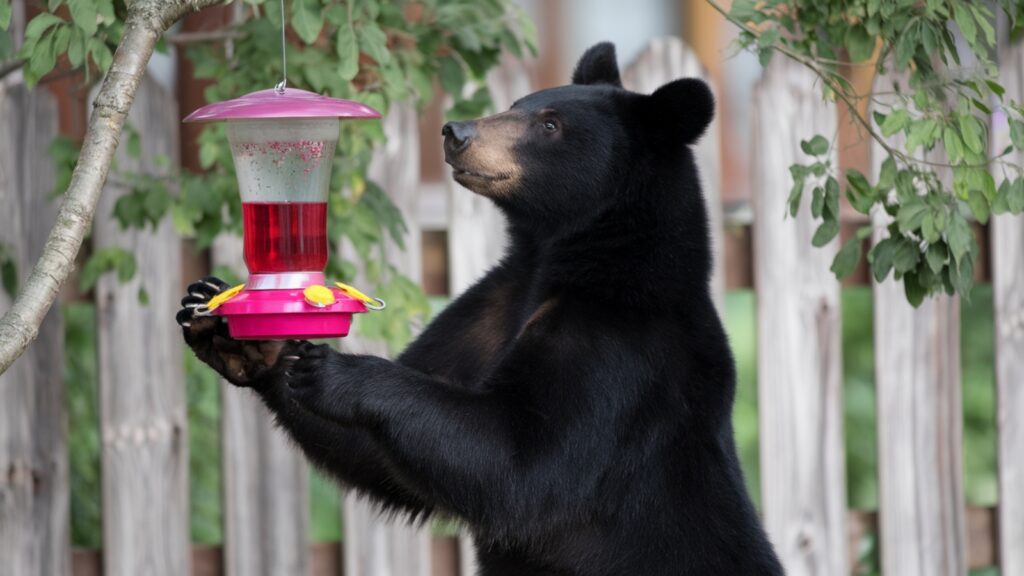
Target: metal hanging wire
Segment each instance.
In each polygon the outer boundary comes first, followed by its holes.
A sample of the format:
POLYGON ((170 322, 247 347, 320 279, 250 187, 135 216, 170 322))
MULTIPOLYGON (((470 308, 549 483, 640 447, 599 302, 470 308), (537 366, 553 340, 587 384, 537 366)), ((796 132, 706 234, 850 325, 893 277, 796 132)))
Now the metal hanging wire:
POLYGON ((281 28, 281 48, 282 70, 282 79, 275 87, 275 91, 279 94, 283 94, 287 86, 287 68, 286 45, 286 29, 287 25, 285 17, 285 4, 284 0, 280 0, 281 28))

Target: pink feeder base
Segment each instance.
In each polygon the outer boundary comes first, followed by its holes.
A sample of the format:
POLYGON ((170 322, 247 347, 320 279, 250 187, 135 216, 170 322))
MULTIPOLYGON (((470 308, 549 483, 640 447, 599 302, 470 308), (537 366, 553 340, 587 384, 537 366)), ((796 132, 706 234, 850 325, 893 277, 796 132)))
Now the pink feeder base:
POLYGON ((353 299, 340 290, 331 288, 336 300, 333 304, 321 307, 306 302, 302 289, 244 290, 217 308, 213 313, 227 319, 229 332, 233 338, 243 340, 275 340, 341 337, 348 335, 353 314, 367 312, 367 307, 359 300, 353 299))

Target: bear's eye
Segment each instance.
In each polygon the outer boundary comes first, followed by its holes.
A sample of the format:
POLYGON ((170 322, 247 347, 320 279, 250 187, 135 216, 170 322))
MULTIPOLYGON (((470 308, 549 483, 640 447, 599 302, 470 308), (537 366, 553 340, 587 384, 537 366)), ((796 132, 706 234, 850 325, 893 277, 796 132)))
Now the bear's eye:
POLYGON ((558 130, 558 126, 557 123, 551 120, 543 121, 543 126, 546 131, 550 132, 554 132, 558 130))

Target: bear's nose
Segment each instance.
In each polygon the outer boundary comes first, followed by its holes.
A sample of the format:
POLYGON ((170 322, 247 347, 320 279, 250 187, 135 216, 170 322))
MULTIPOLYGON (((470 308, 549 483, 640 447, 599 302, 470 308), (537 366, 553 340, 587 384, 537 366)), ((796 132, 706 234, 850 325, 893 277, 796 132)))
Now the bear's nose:
POLYGON ((475 134, 475 129, 472 123, 468 122, 456 122, 452 121, 445 124, 442 129, 442 135, 444 138, 444 147, 446 152, 450 154, 461 152, 468 144, 470 140, 475 134))

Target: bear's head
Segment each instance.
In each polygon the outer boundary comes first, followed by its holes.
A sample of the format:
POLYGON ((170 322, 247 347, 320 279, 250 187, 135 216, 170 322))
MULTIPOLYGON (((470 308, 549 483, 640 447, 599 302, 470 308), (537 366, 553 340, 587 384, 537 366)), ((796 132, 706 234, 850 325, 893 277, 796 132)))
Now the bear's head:
MULTIPOLYGON (((570 85, 540 91, 517 100, 508 111, 475 120, 447 123, 443 128, 445 161, 452 166, 455 180, 472 191, 494 200, 512 219, 546 225, 579 220, 649 189, 665 190, 664 180, 674 178, 661 168, 675 164, 692 164, 687 147, 702 135, 713 116, 714 98, 704 81, 686 78, 670 82, 647 96, 623 89, 613 44, 600 43, 587 50, 576 66, 570 85)), ((686 190, 669 186, 681 194, 686 190)))

